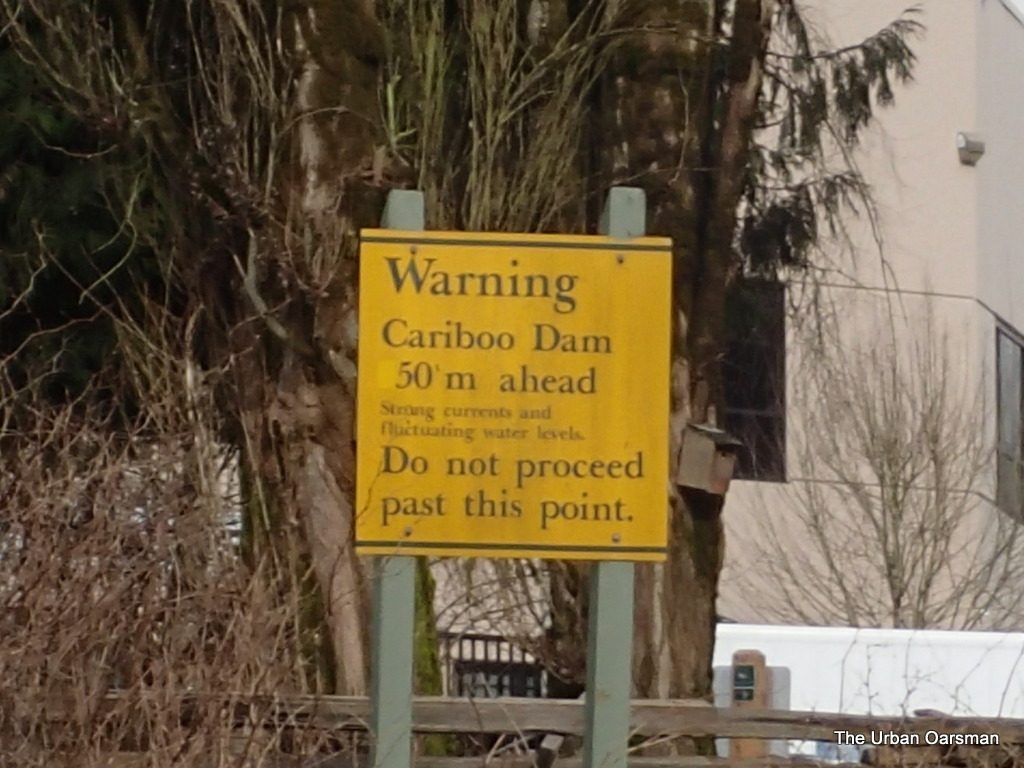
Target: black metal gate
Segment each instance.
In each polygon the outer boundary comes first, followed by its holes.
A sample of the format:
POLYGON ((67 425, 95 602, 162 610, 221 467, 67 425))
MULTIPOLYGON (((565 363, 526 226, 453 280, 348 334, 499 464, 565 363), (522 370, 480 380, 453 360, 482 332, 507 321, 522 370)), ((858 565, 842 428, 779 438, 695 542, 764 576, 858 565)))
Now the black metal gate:
POLYGON ((440 633, 439 637, 448 695, 463 697, 490 698, 502 696, 541 697, 546 696, 546 675, 542 666, 528 653, 501 636, 459 633, 440 633))

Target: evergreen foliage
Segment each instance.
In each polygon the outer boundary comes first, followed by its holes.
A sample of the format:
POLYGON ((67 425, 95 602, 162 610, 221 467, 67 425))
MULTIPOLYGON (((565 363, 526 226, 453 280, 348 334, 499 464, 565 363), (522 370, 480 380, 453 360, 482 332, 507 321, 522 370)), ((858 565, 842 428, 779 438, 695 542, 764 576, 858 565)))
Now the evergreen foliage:
MULTIPOLYGON (((142 297, 160 285, 160 276, 146 250, 133 241, 134 220, 119 220, 106 195, 109 177, 128 173, 118 147, 103 141, 76 117, 47 82, 6 44, 0 50, 0 358, 4 359, 3 373, 16 388, 41 371, 47 371, 44 394, 56 401, 76 398, 86 391, 117 345, 113 319, 137 310, 142 297)), ((92 393, 104 397, 102 388, 92 393)))
POLYGON ((836 236, 841 214, 870 208, 870 193, 862 177, 846 159, 874 115, 875 108, 890 106, 894 102, 893 83, 905 84, 911 80, 915 57, 909 41, 924 30, 915 8, 859 44, 835 50, 824 49, 816 42, 796 3, 782 3, 777 31, 781 50, 769 50, 765 63, 766 87, 760 106, 759 137, 752 148, 737 234, 737 249, 748 274, 774 277, 780 268, 806 268, 823 233, 836 236), (837 169, 829 157, 837 153, 844 158, 837 169))

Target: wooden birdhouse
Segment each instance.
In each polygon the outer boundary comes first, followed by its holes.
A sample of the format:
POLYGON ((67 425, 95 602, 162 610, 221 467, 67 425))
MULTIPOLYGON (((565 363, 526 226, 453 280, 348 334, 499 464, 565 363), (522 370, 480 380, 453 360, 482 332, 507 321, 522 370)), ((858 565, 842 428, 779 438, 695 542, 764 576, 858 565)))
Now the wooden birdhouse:
POLYGON ((743 443, 725 431, 705 425, 687 424, 683 431, 676 480, 678 486, 701 490, 711 494, 724 495, 727 490, 735 468, 738 450, 743 447, 743 443))

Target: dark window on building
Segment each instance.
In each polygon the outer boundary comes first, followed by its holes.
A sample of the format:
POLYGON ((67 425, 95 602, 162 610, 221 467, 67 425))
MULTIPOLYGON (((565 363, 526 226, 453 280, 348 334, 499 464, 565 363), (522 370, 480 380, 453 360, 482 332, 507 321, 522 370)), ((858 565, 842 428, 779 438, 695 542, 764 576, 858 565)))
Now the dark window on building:
POLYGON ((1024 519, 1024 386, 1024 353, 1021 339, 1005 329, 997 327, 997 504, 1002 510, 1019 519, 1024 519))
POLYGON ((770 481, 785 481, 785 287, 781 282, 756 279, 742 279, 737 281, 727 297, 726 312, 726 340, 722 368, 725 407, 724 428, 743 442, 745 448, 740 450, 734 476, 739 479, 770 481))

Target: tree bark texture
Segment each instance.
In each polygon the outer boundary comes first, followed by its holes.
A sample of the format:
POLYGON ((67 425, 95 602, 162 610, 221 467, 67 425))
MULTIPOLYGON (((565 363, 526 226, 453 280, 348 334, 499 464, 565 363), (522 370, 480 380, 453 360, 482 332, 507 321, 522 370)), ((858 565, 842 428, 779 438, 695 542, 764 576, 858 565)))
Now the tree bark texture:
POLYGON ((280 522, 297 527, 315 577, 333 661, 333 690, 340 694, 365 694, 368 689, 369 651, 369 578, 366 563, 355 554, 353 535, 355 483, 354 422, 357 296, 356 239, 359 227, 379 225, 382 195, 373 179, 375 152, 380 144, 377 96, 379 65, 383 58, 383 33, 370 3, 342 3, 311 0, 294 6, 283 28, 290 33, 295 75, 291 85, 293 130, 285 138, 290 150, 286 204, 291 230, 303 234, 264 284, 265 295, 282 306, 281 316, 296 338, 313 342, 283 343, 263 333, 271 348, 263 350, 253 378, 243 377, 238 386, 263 391, 250 415, 253 428, 249 440, 256 466, 289 519, 280 522), (306 287, 305 300, 295 301, 291 287, 306 287))
MULTIPOLYGON (((670 477, 675 475, 681 431, 687 422, 715 424, 723 399, 719 363, 723 336, 726 287, 738 265, 732 251, 737 207, 743 187, 774 3, 742 0, 734 5, 729 38, 722 31, 727 3, 662 0, 655 2, 618 4, 616 27, 637 29, 616 42, 600 91, 601 131, 593 137, 605 176, 611 183, 642 186, 648 194, 648 233, 674 238, 674 333, 671 433, 673 450, 670 477)), ((639 564, 636 584, 635 695, 649 697, 710 697, 718 579, 724 551, 721 497, 683 488, 669 499, 669 556, 665 565, 639 564)))

